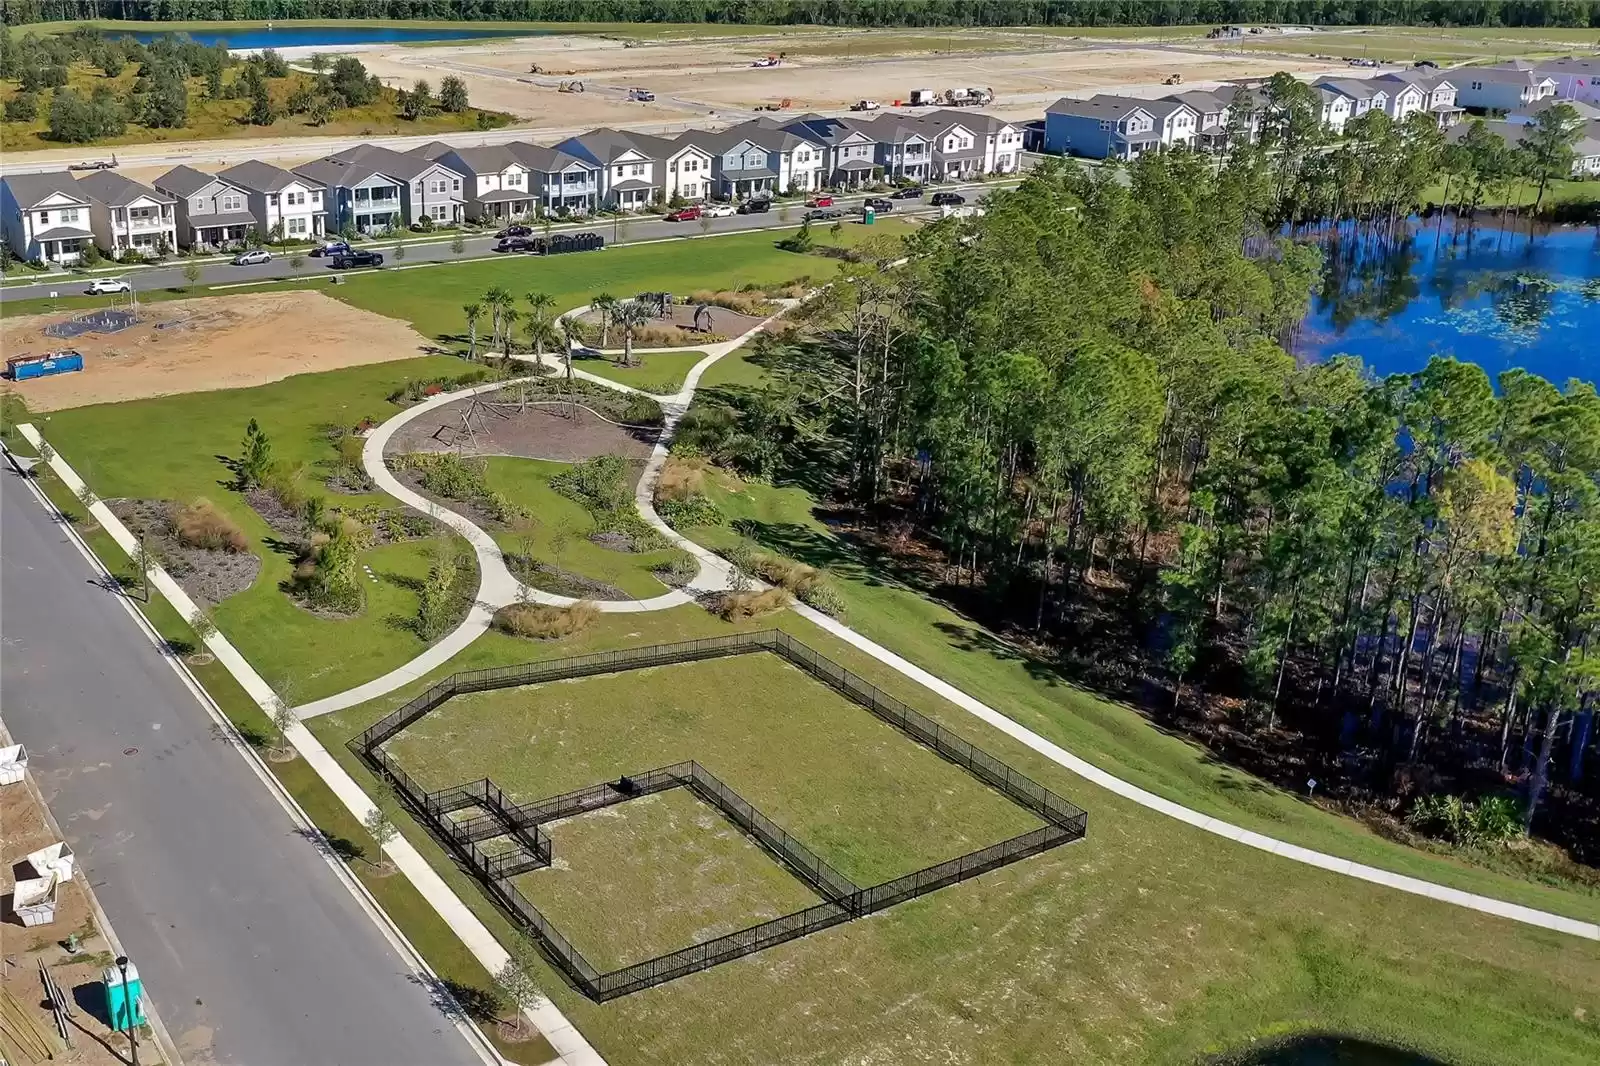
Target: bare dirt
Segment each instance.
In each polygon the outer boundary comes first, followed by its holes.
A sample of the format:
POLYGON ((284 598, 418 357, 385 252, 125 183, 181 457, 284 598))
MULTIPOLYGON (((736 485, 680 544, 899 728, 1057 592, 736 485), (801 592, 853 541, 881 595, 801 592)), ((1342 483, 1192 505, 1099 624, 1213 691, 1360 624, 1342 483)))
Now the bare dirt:
POLYGON ((648 457, 659 436, 659 428, 628 429, 618 426, 579 406, 569 417, 564 406, 557 408, 530 407, 520 412, 510 405, 497 405, 493 410, 480 407, 473 420, 473 432, 470 436, 463 430, 463 417, 473 400, 463 399, 432 409, 403 426, 392 436, 385 453, 458 451, 467 455, 501 455, 572 463, 609 453, 640 461, 648 457))
POLYGON ((349 306, 316 291, 288 291, 141 304, 138 325, 115 334, 88 333, 65 341, 42 333, 44 327, 83 313, 78 311, 0 319, 0 347, 10 356, 71 348, 83 353, 85 371, 5 385, 20 394, 34 412, 184 393, 259 385, 299 374, 416 357, 429 351, 431 343, 404 323, 349 306))
POLYGON ((172 531, 172 517, 180 505, 172 501, 156 500, 118 499, 107 501, 108 507, 146 546, 147 552, 158 561, 184 590, 208 607, 250 587, 261 569, 261 559, 249 551, 234 552, 194 547, 183 543, 172 531))

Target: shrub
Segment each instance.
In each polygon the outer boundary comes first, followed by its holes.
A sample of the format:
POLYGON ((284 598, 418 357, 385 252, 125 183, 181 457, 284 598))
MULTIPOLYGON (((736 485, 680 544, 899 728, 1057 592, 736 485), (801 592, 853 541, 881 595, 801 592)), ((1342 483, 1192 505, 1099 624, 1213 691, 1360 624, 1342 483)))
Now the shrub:
POLYGON ((1502 844, 1522 835, 1522 826, 1516 801, 1506 796, 1489 796, 1474 805, 1451 793, 1420 796, 1407 817, 1408 824, 1420 832, 1447 840, 1458 846, 1474 846, 1484 844, 1502 844))
POLYGON ((631 501, 627 460, 615 455, 602 455, 575 464, 550 478, 549 483, 552 489, 583 507, 597 517, 616 513, 628 507, 631 501))
POLYGON ((685 500, 693 496, 703 494, 706 464, 703 458, 674 455, 668 457, 659 475, 654 491, 658 503, 667 500, 685 500))
POLYGON ((842 617, 845 611, 845 603, 838 591, 832 585, 818 580, 798 595, 799 599, 806 605, 831 617, 842 617))
POLYGON ((779 556, 753 553, 741 567, 748 570, 768 583, 783 588, 801 599, 807 590, 821 582, 821 576, 816 569, 805 564, 779 556))
POLYGON ((554 640, 573 636, 587 629, 597 621, 601 611, 590 601, 580 601, 567 607, 559 607, 528 603, 513 603, 496 610, 493 621, 495 627, 508 634, 529 639, 554 640))
POLYGON ((676 586, 687 584, 699 573, 699 562, 693 555, 686 551, 677 548, 670 557, 654 565, 651 570, 666 584, 676 586))
POLYGON ((663 423, 664 415, 660 404, 650 397, 636 394, 629 394, 620 412, 620 421, 631 425, 642 426, 657 426, 663 423))
POLYGON ((687 302, 694 305, 703 304, 728 309, 744 315, 755 317, 766 317, 778 309, 771 302, 764 291, 755 289, 747 290, 743 289, 739 291, 723 291, 697 290, 689 295, 687 302))
POLYGON ((714 613, 731 622, 757 617, 786 608, 793 602, 793 597, 786 591, 780 588, 772 588, 761 592, 747 591, 732 591, 719 594, 715 599, 713 606, 714 613))
POLYGON ((465 501, 488 495, 488 490, 484 480, 485 463, 480 459, 467 459, 453 453, 407 453, 392 460, 397 468, 414 470, 424 490, 451 499, 465 501))
POLYGON ((724 523, 724 516, 718 507, 706 496, 697 494, 685 498, 660 500, 657 504, 657 513, 675 529, 698 527, 719 526, 724 523))
POLYGON ((174 514, 172 522, 173 533, 181 542, 192 547, 233 552, 245 552, 248 547, 248 541, 243 531, 228 516, 217 510, 212 502, 204 498, 198 498, 174 514))
POLYGON ((523 508, 501 493, 491 491, 485 493, 481 498, 481 503, 485 510, 497 521, 508 524, 524 516, 525 512, 523 508))
POLYGON ((298 513, 303 509, 306 501, 306 493, 302 485, 303 468, 298 466, 291 467, 283 463, 273 463, 259 479, 260 487, 278 500, 284 507, 293 512, 298 513))

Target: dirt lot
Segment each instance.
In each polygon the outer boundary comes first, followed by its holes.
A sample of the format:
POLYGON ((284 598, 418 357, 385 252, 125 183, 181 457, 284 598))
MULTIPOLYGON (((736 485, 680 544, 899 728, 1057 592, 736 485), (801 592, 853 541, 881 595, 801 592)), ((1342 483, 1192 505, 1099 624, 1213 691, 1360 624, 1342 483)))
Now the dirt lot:
POLYGON ((416 357, 430 347, 428 340, 401 322, 348 306, 318 292, 302 291, 215 297, 142 305, 138 325, 115 334, 88 334, 60 340, 41 332, 45 326, 71 318, 79 312, 0 319, 0 346, 8 356, 72 348, 84 353, 85 371, 4 385, 21 395, 33 411, 46 411, 156 396, 258 385, 303 373, 416 357))
POLYGON ((510 403, 490 409, 480 407, 473 419, 473 439, 463 431, 463 416, 473 402, 468 398, 437 407, 407 423, 392 436, 385 453, 458 451, 470 455, 503 455, 571 463, 609 453, 640 461, 649 456, 659 436, 659 429, 623 429, 580 407, 570 419, 561 408, 532 407, 518 412, 510 403))

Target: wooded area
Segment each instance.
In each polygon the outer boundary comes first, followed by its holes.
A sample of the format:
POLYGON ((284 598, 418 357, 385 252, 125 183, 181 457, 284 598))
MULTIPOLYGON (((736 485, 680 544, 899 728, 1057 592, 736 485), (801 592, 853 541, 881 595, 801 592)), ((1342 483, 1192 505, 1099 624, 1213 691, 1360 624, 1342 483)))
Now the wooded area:
MULTIPOLYGON (((1283 346, 1305 315, 1325 259, 1356 243, 1412 240, 1408 207, 1421 186, 1438 178, 1442 148, 1416 124, 1374 131, 1314 162, 1341 175, 1342 198, 1322 203, 1283 144, 1289 108, 1271 107, 1262 147, 1237 149, 1223 165, 1186 152, 1144 156, 1131 166, 1131 187, 1074 165, 1047 164, 1014 192, 992 193, 983 217, 943 220, 895 248, 869 246, 814 314, 810 330, 764 351, 771 382, 690 416, 678 440, 753 475, 796 481, 827 497, 873 567, 946 597, 1010 637, 1046 668, 1123 700, 1294 791, 1317 790, 1468 843, 1513 834, 1530 822, 1583 857, 1595 841, 1582 772, 1600 674, 1588 650, 1600 627, 1600 407, 1593 382, 1554 384, 1515 370, 1493 383, 1479 366, 1437 358, 1419 373, 1377 380, 1354 358, 1300 366, 1283 346), (1556 780, 1562 815, 1538 819, 1556 780), (1317 216, 1322 224, 1290 231, 1285 222, 1317 216)), ((751 528, 746 533, 817 565, 830 563, 791 530, 751 528)))
POLYGON ((1347 0, 963 0, 959 3, 935 3, 924 0, 7 0, 3 8, 7 23, 112 19, 147 21, 333 19, 340 18, 474 20, 720 23, 760 25, 805 24, 862 27, 923 26, 1177 26, 1243 22, 1331 25, 1402 25, 1567 27, 1600 26, 1600 3, 1595 0, 1374 0, 1358 3, 1347 0))

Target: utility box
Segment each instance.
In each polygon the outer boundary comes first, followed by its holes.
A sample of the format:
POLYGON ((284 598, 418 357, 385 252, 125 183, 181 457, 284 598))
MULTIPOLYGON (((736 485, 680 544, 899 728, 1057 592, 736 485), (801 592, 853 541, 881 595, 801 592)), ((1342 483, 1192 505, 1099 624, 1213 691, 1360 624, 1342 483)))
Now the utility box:
POLYGON ((104 968, 102 978, 105 986, 108 1015, 112 1028, 119 1032, 127 1032, 146 1023, 142 1001, 142 984, 136 966, 130 963, 126 968, 127 982, 124 986, 121 970, 115 965, 104 968))

